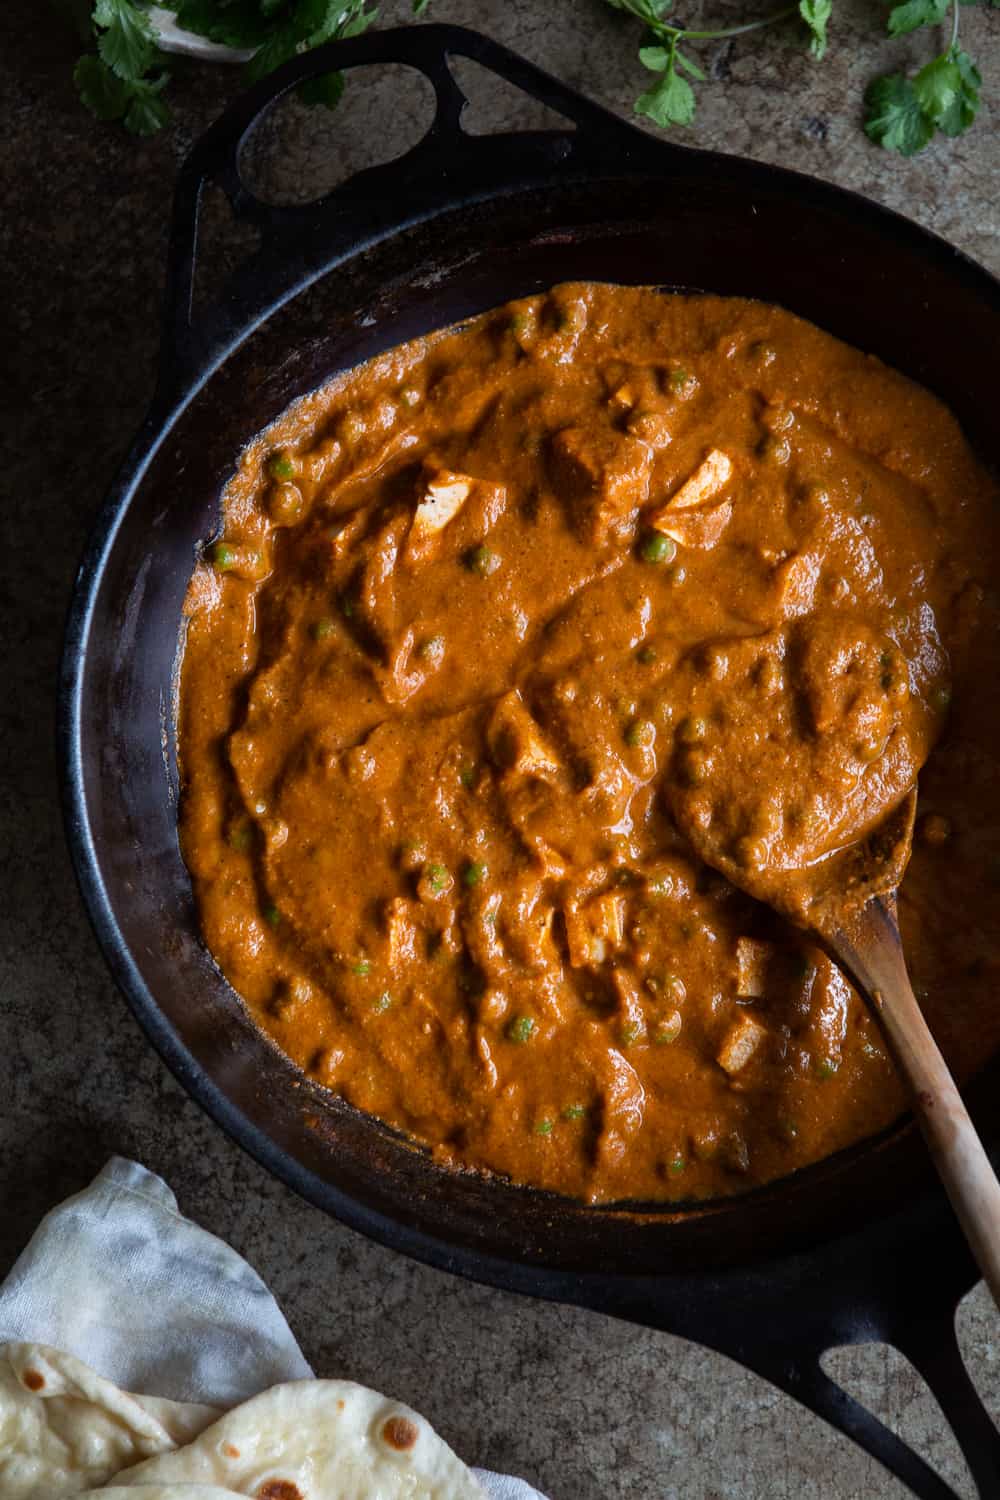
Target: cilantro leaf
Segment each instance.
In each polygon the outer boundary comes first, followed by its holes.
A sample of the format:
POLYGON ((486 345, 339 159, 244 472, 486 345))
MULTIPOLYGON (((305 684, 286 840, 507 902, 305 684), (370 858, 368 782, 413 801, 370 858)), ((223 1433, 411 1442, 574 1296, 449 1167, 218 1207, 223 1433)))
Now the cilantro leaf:
POLYGON ((812 56, 819 61, 824 57, 827 47, 827 28, 832 12, 832 0, 799 0, 799 14, 808 27, 810 34, 809 50, 812 56))
POLYGON ((132 133, 141 136, 153 135, 169 121, 169 110, 159 95, 168 80, 168 75, 163 73, 155 80, 138 80, 129 85, 130 102, 124 116, 125 127, 132 133))
MULTIPOLYGON (((276 25, 247 67, 248 76, 254 80, 264 76, 286 61, 331 39, 359 35, 377 19, 377 9, 365 10, 365 0, 295 0, 285 18, 276 25)), ((332 73, 308 81, 299 88, 299 96, 308 104, 322 104, 332 109, 339 103, 345 88, 342 74, 332 73)))
POLYGON ((896 5, 890 12, 887 24, 888 34, 894 37, 904 35, 924 26, 941 24, 951 7, 951 0, 906 0, 906 3, 896 5))
POLYGON ((218 0, 181 0, 176 9, 176 19, 179 27, 216 43, 236 48, 258 48, 265 42, 271 28, 269 18, 285 1, 259 3, 255 0, 234 0, 221 7, 218 0))
POLYGON ((864 128, 870 139, 887 149, 897 151, 905 157, 912 156, 928 144, 934 132, 934 126, 924 113, 911 82, 901 75, 887 75, 873 81, 866 93, 867 114, 864 128))
POLYGON ((706 74, 690 59, 678 49, 675 52, 675 63, 697 81, 702 82, 706 81, 706 74))
POLYGON ((144 136, 153 134, 165 124, 170 116, 167 107, 159 96, 168 81, 168 75, 164 70, 154 79, 122 79, 98 56, 87 54, 79 59, 74 70, 74 79, 81 101, 101 121, 121 120, 131 133, 144 136))
POLYGON ((339 35, 347 35, 346 26, 364 6, 362 0, 306 0, 294 0, 286 15, 271 28, 265 41, 248 65, 248 76, 254 80, 259 79, 293 57, 339 35))
POLYGON ((141 78, 156 61, 157 51, 155 40, 147 15, 129 0, 96 0, 92 19, 99 32, 98 50, 101 58, 114 73, 124 80, 141 78))
POLYGON ((663 127, 674 125, 689 125, 694 117, 696 105, 695 97, 689 83, 670 66, 664 73, 661 80, 638 98, 635 103, 635 111, 663 127))
POLYGON ((946 117, 956 101, 962 81, 958 66, 946 53, 933 60, 919 71, 913 81, 913 93, 925 115, 937 128, 942 118, 946 117))
POLYGON ((81 101, 96 118, 103 121, 119 120, 123 117, 128 104, 128 88, 98 56, 88 53, 79 59, 74 70, 74 80, 81 101))
POLYGON ((954 98, 936 121, 938 128, 947 136, 954 137, 964 132, 974 122, 980 103, 979 90, 982 83, 981 75, 967 53, 952 48, 952 59, 958 71, 958 82, 954 98))
POLYGON ((651 71, 661 73, 667 70, 670 64, 670 49, 660 46, 647 46, 639 49, 639 59, 643 66, 651 71))

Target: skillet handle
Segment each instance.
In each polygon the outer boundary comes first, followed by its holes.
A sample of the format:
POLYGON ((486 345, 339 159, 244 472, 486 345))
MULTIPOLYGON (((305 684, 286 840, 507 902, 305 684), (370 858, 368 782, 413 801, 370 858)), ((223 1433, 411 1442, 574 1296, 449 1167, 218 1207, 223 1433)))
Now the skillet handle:
POLYGON ((196 144, 182 168, 176 189, 169 251, 158 403, 167 403, 215 367, 224 356, 275 309, 336 264, 386 236, 450 207, 570 178, 641 167, 687 150, 651 139, 494 41, 462 27, 434 24, 397 28, 330 43, 291 61, 242 94, 196 144), (333 71, 388 62, 415 68, 427 78, 435 92, 436 112, 427 134, 399 159, 358 173, 315 202, 304 206, 270 206, 254 196, 241 176, 240 153, 253 129, 276 103, 304 80, 333 71), (260 230, 261 248, 229 288, 225 300, 196 321, 193 315, 200 202, 210 181, 222 186, 237 217, 260 230), (472 136, 463 131, 461 117, 467 102, 448 65, 455 56, 470 59, 565 117, 568 129, 472 136))
POLYGON ((977 1267, 937 1185, 905 1211, 783 1259, 727 1272, 636 1278, 605 1277, 573 1296, 590 1307, 687 1338, 730 1357, 778 1387, 850 1438, 900 1479, 919 1500, 959 1500, 957 1493, 920 1455, 822 1370, 825 1353, 848 1344, 887 1343, 908 1357, 929 1386, 953 1432, 983 1500, 1000 1497, 1000 1435, 964 1368, 955 1335, 955 1309, 977 1279, 977 1267))
MULTIPOLYGON (((1000 1493, 1000 1433, 982 1402, 965 1368, 955 1335, 955 1305, 946 1310, 936 1307, 929 1315, 916 1314, 909 1326, 890 1337, 874 1332, 872 1338, 889 1343, 906 1355, 927 1383, 952 1430, 982 1500, 995 1500, 1000 1493)), ((912 1448, 823 1371, 820 1361, 825 1348, 820 1346, 807 1355, 798 1347, 786 1350, 772 1349, 745 1359, 748 1365, 857 1443, 907 1485, 918 1500, 960 1500, 956 1491, 912 1448)), ((928 1278, 933 1276, 933 1266, 927 1265, 928 1278)))

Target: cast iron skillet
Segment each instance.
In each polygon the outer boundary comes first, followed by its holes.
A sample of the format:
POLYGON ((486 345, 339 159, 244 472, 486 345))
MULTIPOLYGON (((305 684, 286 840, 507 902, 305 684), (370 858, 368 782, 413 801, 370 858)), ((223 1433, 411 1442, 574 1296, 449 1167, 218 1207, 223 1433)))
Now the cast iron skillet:
MULTIPOLYGON (((170 252, 166 332, 159 392, 101 515, 80 571, 70 615, 60 689, 60 743, 69 841, 85 900, 109 964, 146 1033, 186 1088, 237 1141, 298 1192, 351 1226, 434 1265, 515 1291, 576 1303, 686 1336, 739 1359, 850 1435, 927 1500, 954 1494, 920 1458, 821 1372, 821 1353, 839 1344, 885 1339, 902 1349, 932 1384, 984 1496, 1000 1495, 1000 1439, 961 1365, 953 1330, 955 1303, 975 1281, 974 1268, 912 1130, 904 1127, 766 1189, 707 1205, 598 1208, 438 1168, 389 1130, 305 1082, 256 1030, 201 944, 176 832, 173 690, 181 603, 199 543, 217 531, 219 491, 242 445, 300 393, 385 347, 567 278, 592 278, 748 295, 779 303, 899 367, 945 398, 986 456, 995 455, 994 361, 1000 342, 1000 284, 943 242, 859 197, 777 168, 652 141, 479 34, 434 24, 357 38, 307 55, 244 95, 197 145, 181 173, 170 252), (387 61, 419 68, 436 90, 436 119, 424 139, 399 161, 359 174, 314 206, 276 209, 254 199, 240 178, 240 144, 268 108, 301 79, 325 70, 387 61), (221 183, 238 215, 261 230, 261 249, 204 318, 191 314, 200 199, 207 182, 221 183), (566 130, 470 137, 460 128, 464 99, 447 65, 454 56, 473 59, 565 116, 566 130)), ((1000 1144, 1000 1107, 994 1067, 969 1097, 986 1140, 1000 1144)))

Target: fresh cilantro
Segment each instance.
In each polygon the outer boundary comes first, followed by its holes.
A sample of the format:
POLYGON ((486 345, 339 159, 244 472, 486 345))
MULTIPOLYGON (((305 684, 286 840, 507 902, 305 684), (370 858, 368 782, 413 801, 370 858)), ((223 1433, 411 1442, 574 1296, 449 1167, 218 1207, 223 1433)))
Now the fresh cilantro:
POLYGON ((890 12, 887 23, 888 34, 894 37, 903 35, 923 26, 942 24, 950 8, 951 0, 906 0, 906 3, 895 6, 890 12))
POLYGON ((980 101, 979 90, 982 84, 982 77, 969 55, 963 51, 958 50, 953 53, 953 60, 958 70, 959 80, 953 100, 936 121, 938 129, 947 136, 954 137, 964 132, 975 120, 980 101))
POLYGON ((168 81, 168 75, 162 72, 157 78, 149 80, 139 80, 130 85, 130 100, 124 115, 124 124, 131 133, 141 136, 153 135, 166 124, 169 118, 169 110, 159 95, 168 81))
MULTIPOLYGON (((74 75, 81 101, 100 119, 121 121, 133 134, 148 135, 162 127, 170 116, 161 95, 169 79, 147 0, 52 0, 63 13, 77 22, 88 17, 98 52, 81 58, 74 75)), ((178 0, 174 8, 179 27, 214 43, 252 52, 245 74, 252 81, 327 41, 359 35, 375 22, 378 13, 363 0, 178 0)), ((304 102, 335 108, 344 92, 344 76, 334 72, 308 81, 298 91, 304 102)), ((415 13, 422 14, 429 0, 415 0, 415 13)))
POLYGON ((680 49, 680 44, 729 38, 766 28, 795 15, 800 16, 810 31, 810 50, 817 59, 824 55, 826 48, 826 28, 832 12, 832 0, 800 0, 760 19, 733 26, 707 29, 691 29, 665 20, 672 9, 673 0, 605 0, 612 8, 626 13, 643 22, 653 44, 640 47, 639 59, 646 68, 660 75, 659 81, 639 96, 634 105, 636 112, 663 127, 692 124, 696 108, 695 93, 682 73, 698 82, 705 82, 704 71, 680 49))
POLYGON ((180 28, 218 44, 240 49, 260 47, 266 40, 271 28, 270 16, 283 8, 286 0, 271 0, 270 4, 249 0, 232 0, 222 5, 218 0, 181 0, 176 9, 176 20, 180 28))
POLYGON ((915 154, 928 144, 934 133, 934 128, 923 112, 911 81, 900 75, 888 75, 875 80, 869 87, 866 94, 867 113, 865 127, 866 132, 873 141, 887 149, 894 150, 907 157, 915 154))
POLYGON ((942 54, 920 70, 913 81, 913 92, 919 106, 934 126, 938 126, 942 118, 946 118, 957 98, 961 83, 961 76, 957 64, 949 54, 942 54))
POLYGON ((157 50, 154 36, 147 14, 130 0, 97 0, 93 14, 93 21, 98 33, 98 49, 100 57, 117 76, 126 81, 138 80, 151 68, 156 58, 157 50))
POLYGON ((152 135, 167 122, 170 113, 160 95, 168 80, 167 72, 162 72, 151 78, 123 78, 114 71, 102 57, 90 53, 80 58, 74 70, 74 79, 81 101, 101 121, 121 121, 130 132, 139 135, 152 135))
POLYGON ((664 48, 648 48, 640 50, 640 59, 646 67, 663 72, 660 81, 638 97, 635 103, 636 112, 649 118, 655 123, 664 127, 671 125, 689 125, 693 119, 696 105, 694 93, 689 83, 676 72, 676 54, 674 48, 668 53, 664 48), (663 54, 664 61, 661 67, 656 67, 650 60, 651 54, 663 54))
POLYGON ((832 12, 832 0, 799 0, 799 15, 809 29, 810 35, 809 49, 812 56, 818 61, 824 57, 827 47, 827 28, 832 12))
POLYGON ((941 24, 951 3, 952 15, 951 39, 943 52, 922 67, 912 79, 897 73, 875 79, 866 93, 867 110, 865 128, 872 141, 908 157, 923 149, 938 131, 950 138, 961 134, 971 126, 979 110, 982 77, 968 53, 960 49, 958 39, 961 0, 909 0, 890 11, 887 25, 891 35, 902 35, 928 25, 941 24))
POLYGON ((97 56, 89 54, 79 58, 74 71, 74 78, 79 96, 85 105, 100 121, 122 120, 128 106, 128 88, 97 56))

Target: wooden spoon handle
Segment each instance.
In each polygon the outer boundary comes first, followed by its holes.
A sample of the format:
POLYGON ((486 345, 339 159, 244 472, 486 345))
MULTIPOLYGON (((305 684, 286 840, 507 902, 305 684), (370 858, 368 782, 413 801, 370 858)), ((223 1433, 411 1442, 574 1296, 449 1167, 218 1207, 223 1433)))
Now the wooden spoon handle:
POLYGON ((909 982, 893 902, 870 901, 847 930, 828 935, 827 942, 861 989, 875 1013, 900 1073, 911 1087, 915 1112, 936 1166, 979 1267, 995 1301, 1000 1309, 1000 1184, 946 1064, 930 1032, 909 982))

